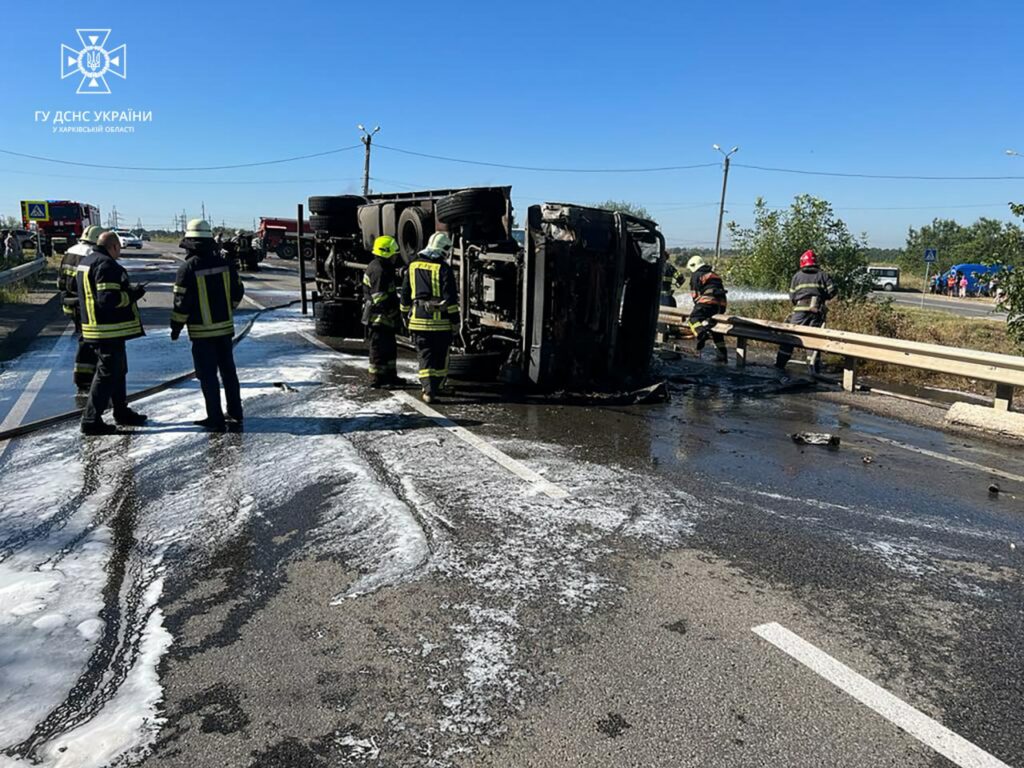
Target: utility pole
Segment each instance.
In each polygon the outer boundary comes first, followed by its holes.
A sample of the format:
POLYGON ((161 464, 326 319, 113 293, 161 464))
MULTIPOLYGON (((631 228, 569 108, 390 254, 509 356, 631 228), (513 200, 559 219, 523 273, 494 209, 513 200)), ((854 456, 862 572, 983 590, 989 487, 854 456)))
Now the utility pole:
POLYGON ((724 156, 723 175, 723 180, 718 221, 716 238, 715 253, 716 267, 721 251, 721 237, 724 214, 724 208, 726 197, 727 183, 731 156, 737 152, 740 147, 734 146, 727 154, 718 144, 714 144, 713 149, 719 152, 724 156))
POLYGON ((372 137, 381 129, 378 124, 372 131, 368 131, 361 123, 357 127, 363 134, 361 140, 365 147, 363 187, 363 195, 366 196, 369 194, 370 157, 371 153, 372 137))
POLYGON ((201 201, 201 217, 203 220, 207 220, 206 214, 205 203, 204 201, 201 201))

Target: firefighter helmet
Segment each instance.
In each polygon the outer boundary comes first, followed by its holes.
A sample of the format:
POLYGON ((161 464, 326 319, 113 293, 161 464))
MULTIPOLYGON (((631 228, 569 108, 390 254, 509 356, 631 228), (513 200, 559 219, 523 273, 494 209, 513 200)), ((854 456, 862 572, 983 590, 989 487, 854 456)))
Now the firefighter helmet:
POLYGON ((96 245, 100 236, 104 231, 103 228, 97 225, 90 225, 85 230, 80 239, 81 242, 91 245, 96 245))
POLYGON ((707 265, 702 257, 698 256, 693 256, 688 260, 686 267, 690 272, 695 272, 707 265))
POLYGON ((426 249, 428 251, 436 251, 446 253, 452 248, 452 241, 446 232, 435 232, 429 239, 426 249))
POLYGON ((389 259, 399 252, 399 246, 395 238, 386 235, 375 238, 372 251, 373 255, 386 259, 389 259))
POLYGON ((202 219, 193 219, 188 222, 185 234, 185 238, 205 239, 213 239, 213 232, 211 226, 208 222, 202 219))
POLYGON ((808 249, 800 256, 800 268, 804 268, 817 265, 817 256, 814 250, 808 249))

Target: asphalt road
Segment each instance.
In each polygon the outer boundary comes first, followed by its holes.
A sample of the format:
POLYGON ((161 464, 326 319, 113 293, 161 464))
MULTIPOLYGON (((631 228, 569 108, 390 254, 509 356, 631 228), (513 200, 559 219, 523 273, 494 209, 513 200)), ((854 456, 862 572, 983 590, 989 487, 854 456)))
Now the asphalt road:
MULTIPOLYGON (((81 405, 81 398, 77 398, 71 375, 76 346, 73 327, 55 306, 49 323, 18 358, 5 364, 0 372, 0 423, 5 428, 73 410, 81 405)), ((138 305, 147 336, 129 344, 129 392, 137 392, 189 371, 192 363, 187 340, 172 343, 169 338, 169 323, 172 304, 172 288, 176 272, 184 253, 174 245, 153 242, 141 250, 126 250, 121 260, 135 281, 147 283, 147 292, 138 305)), ((297 263, 270 258, 263 263, 259 271, 242 273, 247 295, 237 314, 239 328, 260 308, 280 305, 298 299, 297 263)))
MULTIPOLYGON (((665 404, 599 407, 502 398, 497 392, 463 392, 433 412, 404 394, 368 390, 358 349, 327 350, 306 337, 311 324, 292 309, 263 315, 237 350, 246 404, 246 433, 208 436, 188 425, 200 398, 194 382, 143 401, 153 425, 115 438, 83 438, 65 427, 15 442, 0 460, 0 632, 0 766, 140 764, 147 766, 337 766, 1024 765, 1023 469, 1018 451, 898 423, 815 399, 804 387, 752 366, 745 374, 686 360, 664 364, 673 399, 665 404), (838 450, 794 444, 789 433, 811 430, 839 435, 838 450)), ((416 363, 403 357, 401 369, 410 379, 416 363)))
POLYGON ((961 299, 925 294, 927 295, 896 292, 875 291, 872 295, 878 299, 890 299, 894 304, 922 308, 934 311, 940 311, 965 317, 1004 320, 1008 317, 1005 313, 995 311, 993 304, 983 299, 961 299))

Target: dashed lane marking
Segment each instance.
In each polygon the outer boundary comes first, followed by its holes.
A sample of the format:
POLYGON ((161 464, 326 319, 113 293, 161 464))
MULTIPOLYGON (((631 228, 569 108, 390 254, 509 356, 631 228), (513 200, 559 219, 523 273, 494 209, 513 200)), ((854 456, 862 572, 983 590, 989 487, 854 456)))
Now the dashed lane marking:
MULTIPOLYGON (((569 492, 564 488, 548 480, 519 461, 503 452, 472 432, 460 426, 450 419, 408 393, 403 391, 396 391, 395 395, 399 400, 415 410, 432 419, 439 425, 496 463, 528 483, 536 490, 553 499, 563 499, 569 497, 569 492)), ((314 345, 335 354, 341 354, 308 332, 300 331, 299 335, 314 345)))
POLYGON ((753 627, 753 632, 878 714, 962 768, 1009 768, 1011 767, 869 680, 778 623, 773 622, 753 627))

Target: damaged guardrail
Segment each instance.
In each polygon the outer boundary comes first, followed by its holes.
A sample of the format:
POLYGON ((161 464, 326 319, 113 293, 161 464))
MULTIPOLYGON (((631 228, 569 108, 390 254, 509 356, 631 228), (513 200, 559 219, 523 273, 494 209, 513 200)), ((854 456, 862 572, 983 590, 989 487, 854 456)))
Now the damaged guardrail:
MULTIPOLYGON (((1024 357, 908 341, 832 329, 797 325, 725 315, 715 315, 715 331, 734 337, 737 341, 736 357, 738 368, 747 362, 747 342, 752 340, 779 345, 783 344, 843 356, 843 389, 851 393, 855 388, 858 365, 862 360, 915 368, 987 381, 995 383, 994 407, 998 410, 1010 410, 1015 387, 1024 387, 1024 357)), ((664 306, 659 313, 660 322, 670 325, 685 325, 686 312, 664 306)))
POLYGON ((4 271, 0 272, 0 286, 11 284, 21 281, 43 270, 46 265, 46 257, 40 257, 32 261, 4 271))

